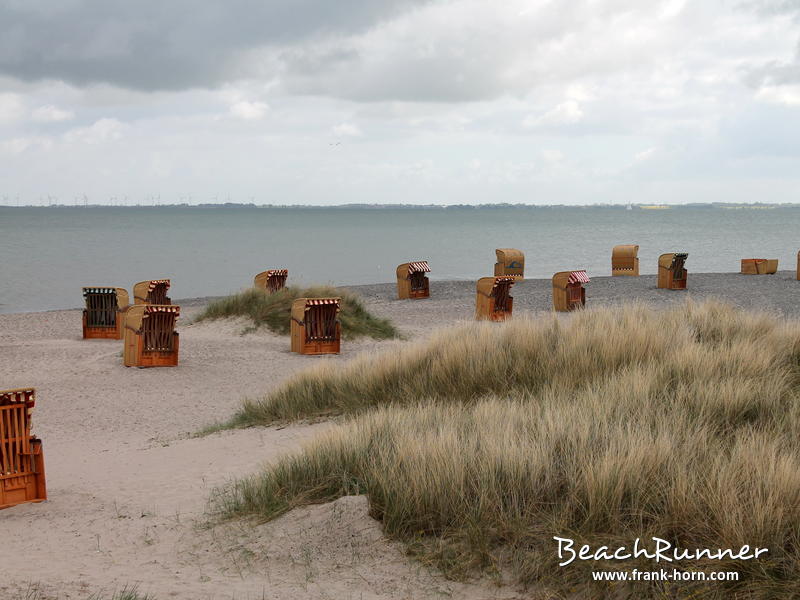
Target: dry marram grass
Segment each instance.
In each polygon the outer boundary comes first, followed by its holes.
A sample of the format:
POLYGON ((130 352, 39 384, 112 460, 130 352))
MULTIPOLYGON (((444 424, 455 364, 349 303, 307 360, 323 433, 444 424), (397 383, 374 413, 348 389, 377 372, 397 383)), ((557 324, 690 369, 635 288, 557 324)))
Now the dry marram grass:
POLYGON ((390 321, 373 316, 365 307, 360 297, 351 292, 328 286, 316 286, 303 289, 295 286, 290 286, 273 293, 267 293, 263 290, 252 288, 212 302, 206 308, 195 320, 200 321, 239 316, 252 319, 254 328, 265 326, 278 334, 288 334, 290 330, 292 301, 300 297, 316 298, 337 297, 341 298, 341 310, 338 316, 342 329, 342 334, 347 340, 365 336, 377 339, 386 339, 400 336, 390 321))
POLYGON ((629 588, 635 597, 683 595, 689 591, 709 597, 793 597, 800 594, 800 426, 797 398, 800 350, 800 325, 769 316, 746 313, 708 302, 659 313, 641 306, 585 311, 564 323, 555 319, 469 325, 397 353, 359 359, 344 368, 323 366, 295 377, 265 401, 245 407, 250 422, 293 419, 331 412, 354 413, 344 424, 264 472, 221 491, 216 500, 223 515, 273 518, 298 505, 329 501, 346 494, 367 494, 373 516, 382 520, 386 532, 407 542, 412 553, 457 577, 488 570, 562 594, 585 587, 593 598, 611 588, 592 588, 589 569, 654 569, 653 563, 577 563, 559 569, 553 535, 568 537, 596 546, 630 545, 635 538, 663 537, 683 548, 738 548, 744 544, 770 549, 759 561, 699 561, 684 567, 740 571, 739 583, 649 585, 629 588))

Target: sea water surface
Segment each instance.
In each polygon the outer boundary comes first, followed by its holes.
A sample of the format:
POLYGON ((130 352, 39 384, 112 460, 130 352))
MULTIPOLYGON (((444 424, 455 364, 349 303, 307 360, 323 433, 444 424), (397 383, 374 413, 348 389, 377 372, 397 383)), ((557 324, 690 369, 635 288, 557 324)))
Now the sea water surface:
POLYGON ((548 278, 561 269, 586 269, 590 276, 610 275, 610 251, 615 244, 639 243, 641 274, 655 274, 660 253, 688 251, 687 269, 691 272, 738 272, 740 257, 779 258, 779 269, 795 269, 800 240, 800 207, 765 208, 675 207, 665 210, 617 207, 284 208, 245 206, 205 207, 161 207, 0 207, 0 312, 22 312, 82 306, 81 286, 104 285, 131 288, 135 282, 147 279, 171 278, 173 299, 226 294, 250 286, 255 273, 271 268, 288 268, 290 284, 330 283, 340 285, 394 282, 396 265, 408 261, 429 260, 432 279, 473 279, 492 274, 496 247, 515 247, 525 252, 527 278, 548 278))

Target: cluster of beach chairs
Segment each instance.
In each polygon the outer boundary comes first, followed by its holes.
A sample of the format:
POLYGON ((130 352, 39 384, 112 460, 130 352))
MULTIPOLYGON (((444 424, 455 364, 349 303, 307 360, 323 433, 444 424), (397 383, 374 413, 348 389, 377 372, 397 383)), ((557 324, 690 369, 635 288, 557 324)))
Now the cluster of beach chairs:
MULTIPOLYGON (((123 339, 123 364, 128 367, 151 367, 174 366, 178 365, 179 335, 175 327, 180 310, 167 295, 170 287, 170 279, 155 279, 139 282, 133 286, 133 304, 125 288, 97 286, 84 287, 83 339, 123 339)), ((47 498, 42 442, 31 433, 31 416, 37 394, 33 388, 0 391, 0 509, 27 502, 41 502, 47 498)), ((341 336, 339 316, 341 298, 297 298, 291 306, 291 351, 309 355, 339 353, 341 336)), ((476 288, 476 320, 503 321, 511 317, 513 309, 512 286, 524 277, 525 254, 516 248, 497 248, 493 276, 479 278, 476 288)), ((555 272, 552 278, 552 303, 555 311, 570 311, 584 307, 586 303, 585 284, 591 282, 585 270, 555 272)), ((402 263, 396 268, 398 299, 421 299, 431 297, 428 273, 432 271, 426 260, 402 263)), ((683 252, 663 253, 658 260, 657 288, 672 290, 686 290, 688 273, 684 265, 689 255, 683 252)), ((638 245, 617 245, 612 249, 611 268, 612 276, 639 276, 638 245)), ((273 269, 256 274, 253 286, 270 294, 285 288, 289 270, 273 269)), ((741 273, 751 275, 774 274, 778 267, 777 259, 741 259, 741 273)), ((800 251, 796 278, 800 281, 800 251)))

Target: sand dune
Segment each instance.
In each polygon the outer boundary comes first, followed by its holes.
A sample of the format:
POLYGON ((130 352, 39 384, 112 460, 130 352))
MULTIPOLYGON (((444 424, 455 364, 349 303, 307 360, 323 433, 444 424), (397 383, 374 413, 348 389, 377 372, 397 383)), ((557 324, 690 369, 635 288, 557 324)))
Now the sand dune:
MULTIPOLYGON (((206 502, 214 487, 250 472, 324 429, 327 424, 239 430, 194 439, 190 433, 230 415, 244 396, 263 394, 292 373, 320 360, 344 361, 360 352, 388 351, 405 341, 345 343, 339 357, 302 357, 288 353, 289 339, 264 332, 240 336, 246 323, 234 321, 188 324, 203 302, 183 302, 180 367, 169 369, 127 369, 121 365, 121 342, 80 339, 80 310, 0 315, 0 388, 35 386, 39 393, 33 429, 44 440, 50 501, 42 504, 17 506, 0 512, 3 574, 0 580, 0 598, 10 598, 33 583, 60 599, 86 598, 90 593, 136 584, 159 599, 290 598, 521 598, 521 592, 485 581, 467 584, 449 582, 405 557, 400 546, 382 536, 379 524, 368 517, 364 498, 345 498, 331 504, 297 510, 269 524, 231 523, 206 528, 206 502)), ((471 318, 474 305, 473 282, 433 282, 431 300, 395 302, 391 285, 356 287, 376 314, 392 318, 409 338, 424 336, 434 328, 471 318)), ((691 296, 726 295, 736 304, 798 314, 793 272, 769 277, 690 274, 691 296)), ((638 298, 657 304, 677 302, 687 294, 658 291, 653 278, 598 278, 588 285, 589 303, 604 304, 638 298)), ((549 310, 549 281, 527 281, 515 287, 515 312, 528 315, 549 310)))

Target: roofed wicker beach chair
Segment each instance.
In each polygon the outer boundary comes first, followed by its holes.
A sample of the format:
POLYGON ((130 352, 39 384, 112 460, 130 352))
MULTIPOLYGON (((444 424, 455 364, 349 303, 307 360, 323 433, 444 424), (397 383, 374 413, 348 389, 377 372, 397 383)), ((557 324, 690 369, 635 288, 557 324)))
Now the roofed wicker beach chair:
POLYGON ((35 390, 30 388, 0 391, 0 510, 24 503, 45 501, 47 497, 42 442, 31 434, 31 415, 35 402, 35 390))
POLYGON ((340 298, 298 298, 292 303, 291 314, 291 351, 306 355, 336 354, 340 353, 341 328, 338 316, 340 309, 340 298))
POLYGON ((513 298, 510 294, 512 286, 518 281, 518 277, 512 276, 496 276, 492 277, 484 277, 478 280, 477 284, 476 305, 476 319, 480 320, 503 321, 512 317, 513 306, 513 298))
POLYGON ((144 305, 140 304, 132 306, 127 312, 125 324, 124 341, 124 366, 129 367, 156 367, 177 366, 179 350, 179 334, 175 330, 176 321, 180 314, 180 307, 172 305, 144 305))
POLYGON ((267 292, 268 293, 273 293, 285 287, 286 282, 288 275, 288 269, 271 269, 257 274, 254 279, 254 286, 267 292))
POLYGON ((497 260, 494 266, 494 276, 514 276, 521 279, 524 275, 524 264, 525 260, 523 252, 519 250, 510 248, 495 249, 497 260))
POLYGON ((741 259, 741 274, 774 274, 777 272, 778 264, 778 259, 748 258, 750 259, 741 259))
POLYGON ((125 314, 129 304, 128 291, 122 288, 96 286, 82 288, 85 304, 83 312, 83 339, 122 339, 124 326, 125 314))
POLYGON ((140 282, 134 285, 133 291, 134 297, 134 304, 171 305, 171 299, 167 297, 167 293, 170 287, 170 279, 160 279, 158 280, 149 280, 140 282))
POLYGON ((684 263, 688 257, 688 253, 667 253, 661 255, 658 260, 658 274, 657 287, 663 289, 682 290, 687 288, 687 282, 688 272, 684 267, 684 263))
POLYGON ((552 279, 553 305, 554 311, 571 311, 585 306, 585 291, 583 284, 591 282, 585 270, 578 270, 576 271, 567 271, 555 273, 552 279))
POLYGON ((638 255, 639 245, 618 245, 613 247, 612 252, 612 276, 639 276, 639 260, 638 255))
POLYGON ((396 271, 398 296, 399 299, 406 299, 429 298, 429 278, 425 275, 431 271, 427 261, 418 261, 414 262, 404 263, 398 266, 396 271))

